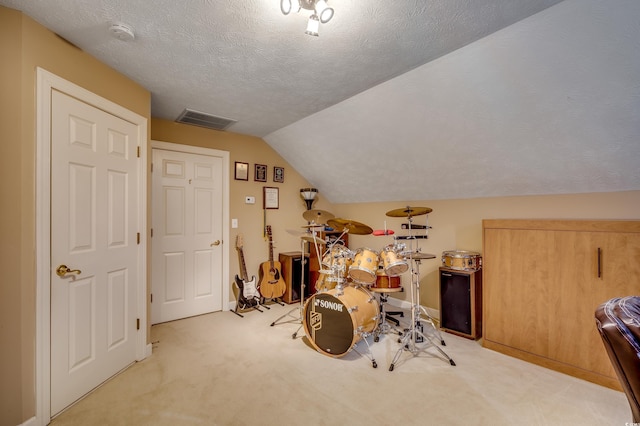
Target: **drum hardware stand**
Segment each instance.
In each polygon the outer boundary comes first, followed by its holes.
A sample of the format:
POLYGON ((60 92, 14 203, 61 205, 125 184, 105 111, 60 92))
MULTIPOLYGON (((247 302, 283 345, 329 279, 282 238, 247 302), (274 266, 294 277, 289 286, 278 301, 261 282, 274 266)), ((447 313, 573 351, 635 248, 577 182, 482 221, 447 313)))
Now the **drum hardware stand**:
POLYGON ((364 341, 367 347, 367 354, 363 354, 359 351, 358 351, 356 347, 357 343, 352 348, 356 353, 362 357, 365 356, 371 361, 372 365, 373 368, 377 368, 377 363, 374 358, 369 343, 366 339, 368 337, 375 334, 376 333, 364 332, 358 331, 357 333, 362 337, 360 341, 364 341))
MULTIPOLYGON (((300 305, 278 318, 269 325, 272 326, 290 323, 299 323, 300 324, 296 331, 292 335, 292 339, 296 339, 299 332, 303 325, 303 320, 305 296, 305 282, 304 265, 306 264, 305 249, 305 240, 301 239, 301 278, 300 301, 300 305), (279 322, 279 321, 287 317, 291 317, 288 321, 279 322), (296 311, 298 309, 298 316, 293 316, 292 313, 296 311)), ((313 239, 317 255, 319 256, 318 244, 316 238, 316 234, 313 232, 313 239)), ((318 259, 320 265, 320 259, 318 259)))
MULTIPOLYGON (((421 314, 427 316, 426 321, 432 326, 442 345, 446 345, 439 331, 435 325, 434 320, 420 303, 420 285, 419 268, 420 258, 413 259, 413 251, 409 251, 409 261, 411 264, 411 272, 412 276, 411 285, 411 324, 409 328, 405 330, 404 336, 397 340, 401 345, 394 357, 389 367, 389 371, 393 371, 396 363, 404 350, 411 352, 415 358, 423 350, 429 347, 420 348, 416 345, 419 343, 427 343, 435 348, 453 367, 457 364, 440 348, 434 343, 431 337, 423 332, 423 327, 421 321, 421 314)), ((411 239, 411 229, 412 217, 409 215, 409 235, 408 239, 411 239)), ((418 249, 414 252, 418 254, 418 249)))
POLYGON ((400 311, 396 312, 387 312, 385 308, 388 298, 388 294, 380 292, 380 322, 377 329, 374 332, 374 342, 378 342, 380 334, 386 334, 392 332, 396 333, 401 337, 403 334, 403 332, 396 328, 400 325, 400 321, 394 318, 389 315, 398 314, 404 317, 404 313, 400 311), (395 326, 388 324, 389 321, 395 324, 395 326))

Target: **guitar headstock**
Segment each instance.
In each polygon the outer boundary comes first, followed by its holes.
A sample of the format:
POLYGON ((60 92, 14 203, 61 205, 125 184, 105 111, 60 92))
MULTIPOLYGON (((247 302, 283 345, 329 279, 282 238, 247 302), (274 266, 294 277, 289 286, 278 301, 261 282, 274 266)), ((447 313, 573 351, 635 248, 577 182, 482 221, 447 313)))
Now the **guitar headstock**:
POLYGON ((266 231, 267 235, 271 238, 272 235, 271 226, 269 225, 266 226, 266 231))
POLYGON ((241 234, 237 234, 236 239, 236 248, 238 249, 242 249, 243 247, 243 235, 240 233, 241 234))

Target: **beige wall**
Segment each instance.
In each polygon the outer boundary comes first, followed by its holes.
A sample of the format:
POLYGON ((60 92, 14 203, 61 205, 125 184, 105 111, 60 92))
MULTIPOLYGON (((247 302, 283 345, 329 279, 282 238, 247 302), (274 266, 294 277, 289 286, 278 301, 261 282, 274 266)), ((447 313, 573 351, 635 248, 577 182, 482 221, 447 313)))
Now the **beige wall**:
MULTIPOLYGON (((334 214, 341 217, 363 222, 374 229, 383 229, 385 220, 388 228, 401 235, 405 235, 406 231, 400 229, 400 225, 406 222, 406 218, 395 218, 386 216, 386 212, 407 206, 429 207, 433 209, 432 214, 414 217, 414 223, 421 225, 428 224, 433 227, 429 232, 429 238, 425 240, 417 240, 422 252, 435 254, 437 259, 420 261, 420 295, 422 304, 439 310, 439 282, 438 269, 441 264, 441 255, 444 250, 461 250, 482 251, 482 220, 498 218, 573 219, 640 219, 640 190, 627 192, 487 198, 477 199, 405 201, 385 203, 336 204, 334 214)), ((350 248, 367 247, 378 251, 388 244, 393 243, 392 237, 365 235, 350 236, 350 248)), ((407 272, 401 276, 401 282, 404 287, 410 282, 411 274, 407 272)), ((410 292, 397 293, 399 299, 406 299, 410 292)))
POLYGON ((0 394, 0 425, 18 425, 35 415, 35 309, 36 285, 35 228, 36 104, 36 68, 40 67, 148 118, 150 114, 150 94, 145 89, 71 45, 21 13, 0 6, 0 42, 2 57, 0 64, 1 95, 0 100, 0 161, 1 174, 0 193, 2 200, 0 208, 1 241, 0 246, 0 269, 4 271, 0 288, 0 394))

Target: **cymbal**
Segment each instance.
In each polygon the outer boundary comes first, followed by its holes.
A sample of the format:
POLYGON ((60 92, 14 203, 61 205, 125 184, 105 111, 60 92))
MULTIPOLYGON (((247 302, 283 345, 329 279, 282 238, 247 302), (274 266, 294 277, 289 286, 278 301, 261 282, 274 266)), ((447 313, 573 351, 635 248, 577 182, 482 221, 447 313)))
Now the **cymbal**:
POLYGON ((400 254, 406 258, 410 257, 415 260, 428 259, 433 259, 437 257, 433 254, 418 252, 401 252, 400 254))
POLYGON ((302 236, 301 235, 301 239, 311 243, 314 243, 322 245, 326 245, 326 241, 319 236, 317 235, 315 236, 315 240, 313 234, 307 234, 302 236))
MULTIPOLYGON (((287 229, 286 231, 290 234, 300 238, 303 240, 313 243, 314 241, 314 234, 309 232, 297 231, 298 230, 287 229)), ((315 241, 317 244, 326 245, 326 241, 319 235, 317 233, 315 236, 315 241)))
POLYGON ((316 210, 308 210, 303 213, 303 218, 309 222, 314 222, 317 224, 326 224, 328 220, 333 219, 335 216, 329 212, 322 210, 314 209, 316 210))
POLYGON ((346 219, 342 219, 338 218, 336 219, 331 219, 328 221, 328 225, 336 230, 341 231, 348 230, 349 233, 357 235, 365 235, 373 233, 373 229, 366 225, 352 220, 346 219))
POLYGON ((399 209, 392 210, 387 212, 386 215, 392 217, 408 217, 422 215, 427 214, 433 211, 431 208, 425 207, 411 207, 407 206, 407 207, 399 209))

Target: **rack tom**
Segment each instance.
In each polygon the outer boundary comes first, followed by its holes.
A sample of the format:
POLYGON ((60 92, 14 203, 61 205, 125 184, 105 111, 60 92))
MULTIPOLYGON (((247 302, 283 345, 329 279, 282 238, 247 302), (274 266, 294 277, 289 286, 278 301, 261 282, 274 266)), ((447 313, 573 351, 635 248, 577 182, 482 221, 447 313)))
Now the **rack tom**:
POLYGON ((378 253, 368 248, 361 248, 356 251, 353 262, 349 269, 349 275, 353 281, 359 284, 369 285, 374 283, 376 279, 376 271, 378 270, 379 258, 378 253))

